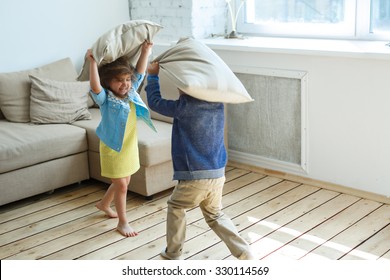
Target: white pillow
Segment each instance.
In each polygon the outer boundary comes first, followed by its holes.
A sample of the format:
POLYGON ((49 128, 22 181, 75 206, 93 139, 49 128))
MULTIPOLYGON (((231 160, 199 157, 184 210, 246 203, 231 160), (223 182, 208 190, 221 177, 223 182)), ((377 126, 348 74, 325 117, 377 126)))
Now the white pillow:
POLYGON ((87 119, 91 119, 91 115, 88 109, 88 94, 90 86, 88 81, 80 82, 76 81, 72 82, 57 81, 30 75, 31 83, 30 110, 30 118, 32 123, 72 123, 77 120, 87 119))
MULTIPOLYGON (((118 58, 126 55, 131 58, 130 64, 134 67, 140 55, 142 43, 146 40, 153 41, 155 34, 159 32, 162 26, 153 22, 145 20, 132 20, 119 25, 100 36, 95 43, 91 46, 92 53, 98 65, 101 66, 113 62, 118 58)), ((89 80, 89 63, 88 59, 85 59, 81 72, 78 77, 78 80, 83 81, 89 80)))
POLYGON ((154 61, 158 61, 160 66, 160 71, 164 72, 172 83, 186 93, 196 98, 203 100, 212 102, 235 103, 241 103, 253 101, 253 100, 241 82, 219 56, 207 46, 203 43, 197 40, 190 38, 180 39, 177 44, 155 58, 154 61))

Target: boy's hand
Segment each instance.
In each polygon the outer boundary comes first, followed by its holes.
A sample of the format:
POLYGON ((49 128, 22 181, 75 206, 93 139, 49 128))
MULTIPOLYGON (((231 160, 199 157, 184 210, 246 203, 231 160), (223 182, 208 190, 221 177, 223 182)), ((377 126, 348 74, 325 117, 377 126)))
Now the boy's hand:
POLYGON ((157 62, 153 62, 149 64, 147 70, 149 75, 158 75, 159 73, 159 63, 157 62))

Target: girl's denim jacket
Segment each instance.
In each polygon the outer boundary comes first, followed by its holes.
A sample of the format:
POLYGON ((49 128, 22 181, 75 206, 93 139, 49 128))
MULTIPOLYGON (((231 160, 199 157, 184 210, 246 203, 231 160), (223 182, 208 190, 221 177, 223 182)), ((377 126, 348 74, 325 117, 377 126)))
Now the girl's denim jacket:
MULTIPOLYGON (((96 133, 100 140, 104 142, 109 147, 117 152, 121 151, 128 115, 131 109, 127 102, 125 106, 117 102, 113 102, 113 98, 107 98, 111 95, 113 95, 109 90, 102 88, 100 93, 96 94, 90 91, 91 96, 100 108, 102 119, 96 130, 96 133)), ((150 113, 147 107, 139 95, 136 91, 144 78, 144 74, 135 73, 136 80, 132 82, 132 86, 130 91, 128 94, 128 102, 133 102, 135 105, 137 118, 142 120, 151 128, 156 131, 150 117, 150 113)))

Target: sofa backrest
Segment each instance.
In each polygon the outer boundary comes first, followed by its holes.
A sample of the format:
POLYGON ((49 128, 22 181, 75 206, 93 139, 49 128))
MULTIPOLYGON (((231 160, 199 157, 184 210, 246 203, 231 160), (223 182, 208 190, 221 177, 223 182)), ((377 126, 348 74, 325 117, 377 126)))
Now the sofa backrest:
POLYGON ((35 68, 7 73, 0 73, 0 104, 2 113, 7 120, 13 122, 30 122, 30 107, 31 85, 31 81, 29 75, 32 75, 53 80, 71 82, 76 80, 77 72, 70 58, 68 57, 35 68))

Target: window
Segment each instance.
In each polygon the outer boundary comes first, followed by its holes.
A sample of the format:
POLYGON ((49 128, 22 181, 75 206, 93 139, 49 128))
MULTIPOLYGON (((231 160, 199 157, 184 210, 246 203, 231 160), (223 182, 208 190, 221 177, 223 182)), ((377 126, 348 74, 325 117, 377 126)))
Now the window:
POLYGON ((373 33, 385 33, 390 31, 390 0, 373 0, 371 6, 372 4, 371 10, 372 8, 370 23, 370 32, 373 33))
POLYGON ((325 38, 362 39, 368 40, 372 39, 385 40, 390 40, 390 0, 245 0, 235 0, 236 8, 242 1, 246 2, 243 10, 238 14, 237 25, 238 32, 246 34, 264 36, 277 36, 325 38))

